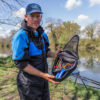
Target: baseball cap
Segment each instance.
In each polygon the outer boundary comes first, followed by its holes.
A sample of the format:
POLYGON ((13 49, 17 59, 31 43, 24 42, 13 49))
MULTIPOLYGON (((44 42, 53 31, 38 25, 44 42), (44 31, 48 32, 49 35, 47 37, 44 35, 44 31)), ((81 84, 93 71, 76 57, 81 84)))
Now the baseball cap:
POLYGON ((40 5, 39 5, 35 3, 30 3, 32 4, 28 4, 26 8, 26 14, 30 15, 31 14, 37 12, 41 13, 42 15, 43 13, 41 9, 40 5))

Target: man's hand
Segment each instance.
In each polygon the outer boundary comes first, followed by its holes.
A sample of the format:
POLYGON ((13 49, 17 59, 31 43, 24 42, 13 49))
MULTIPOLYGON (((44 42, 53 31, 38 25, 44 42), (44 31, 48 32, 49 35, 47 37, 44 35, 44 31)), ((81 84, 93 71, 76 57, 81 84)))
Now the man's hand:
POLYGON ((54 78, 54 76, 46 73, 42 75, 44 79, 45 79, 54 84, 59 84, 61 82, 57 82, 53 80, 54 78))
POLYGON ((59 53, 63 51, 62 49, 58 50, 56 52, 50 51, 48 51, 47 56, 50 57, 56 57, 59 53))
POLYGON ((61 49, 56 51, 55 57, 61 52, 63 52, 63 50, 61 49))
POLYGON ((45 79, 53 83, 54 84, 59 84, 61 82, 57 82, 53 80, 54 78, 54 76, 46 73, 44 73, 40 71, 34 67, 29 64, 28 65, 28 66, 23 69, 24 71, 32 75, 34 75, 45 79))

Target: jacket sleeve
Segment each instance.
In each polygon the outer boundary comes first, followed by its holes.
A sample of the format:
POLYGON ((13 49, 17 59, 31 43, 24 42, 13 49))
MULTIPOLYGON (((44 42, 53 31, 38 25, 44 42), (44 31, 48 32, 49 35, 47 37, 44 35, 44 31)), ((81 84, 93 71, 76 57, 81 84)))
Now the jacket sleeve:
POLYGON ((23 37, 21 35, 17 36, 15 35, 12 39, 11 43, 12 51, 12 58, 14 61, 16 65, 16 67, 20 69, 21 70, 25 68, 29 63, 29 58, 28 51, 28 47, 27 43, 23 37))

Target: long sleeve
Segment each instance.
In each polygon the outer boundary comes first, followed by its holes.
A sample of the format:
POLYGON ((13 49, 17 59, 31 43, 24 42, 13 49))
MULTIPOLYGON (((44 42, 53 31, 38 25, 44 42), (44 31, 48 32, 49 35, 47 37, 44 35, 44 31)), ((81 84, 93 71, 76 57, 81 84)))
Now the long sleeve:
POLYGON ((26 67, 29 62, 28 60, 29 60, 28 50, 28 46, 27 42, 23 36, 21 35, 23 34, 16 33, 14 37, 13 37, 11 42, 12 52, 12 59, 13 59, 15 63, 17 68, 22 69, 26 67))

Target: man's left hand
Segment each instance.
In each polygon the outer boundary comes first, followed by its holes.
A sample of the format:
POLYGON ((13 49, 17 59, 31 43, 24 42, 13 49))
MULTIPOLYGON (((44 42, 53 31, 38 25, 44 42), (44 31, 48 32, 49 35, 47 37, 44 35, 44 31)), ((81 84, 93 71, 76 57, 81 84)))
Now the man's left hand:
POLYGON ((55 56, 56 57, 59 53, 65 51, 61 49, 59 50, 57 50, 55 56))

